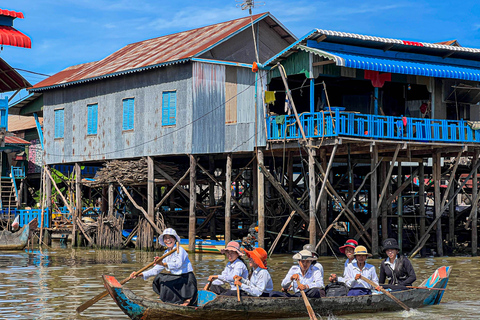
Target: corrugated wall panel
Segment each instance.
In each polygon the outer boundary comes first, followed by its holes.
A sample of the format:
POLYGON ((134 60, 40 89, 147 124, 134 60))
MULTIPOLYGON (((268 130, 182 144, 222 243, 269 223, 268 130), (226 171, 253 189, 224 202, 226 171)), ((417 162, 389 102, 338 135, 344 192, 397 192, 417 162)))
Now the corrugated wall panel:
POLYGON ((207 153, 224 153, 225 129, 225 66, 221 65, 194 62, 193 65, 193 120, 192 153, 196 154, 207 153))
POLYGON ((103 81, 55 90, 49 90, 44 93, 44 132, 46 144, 46 164, 52 164, 65 162, 88 161, 137 157, 141 156, 170 155, 191 153, 192 113, 192 96, 191 64, 184 64, 145 72, 107 79, 103 81), (177 111, 176 126, 161 127, 161 104, 162 92, 177 90, 177 111), (122 131, 122 99, 135 97, 134 131, 122 131), (87 136, 87 118, 86 105, 98 102, 98 134, 87 136), (54 108, 65 108, 65 139, 54 139, 54 108))

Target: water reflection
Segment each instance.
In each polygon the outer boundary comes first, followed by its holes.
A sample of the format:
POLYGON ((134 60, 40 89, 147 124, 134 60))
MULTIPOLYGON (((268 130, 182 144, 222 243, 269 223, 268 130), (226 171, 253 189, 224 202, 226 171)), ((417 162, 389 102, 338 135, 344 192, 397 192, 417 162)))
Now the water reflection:
MULTIPOLYGON (((130 250, 109 250, 69 249, 57 247, 47 250, 0 252, 0 319, 128 319, 108 296, 85 311, 82 315, 76 314, 75 309, 84 302, 104 291, 101 279, 102 274, 114 275, 119 281, 151 262, 156 253, 130 250)), ((439 258, 414 259, 413 264, 417 274, 417 285, 441 265, 451 265, 453 269, 449 283, 441 305, 406 312, 402 310, 398 312, 331 317, 328 319, 402 319, 406 318, 419 319, 477 319, 480 311, 477 289, 480 285, 480 257, 439 258)), ((190 256, 200 287, 204 285, 209 275, 221 273, 226 262, 223 256, 208 254, 191 254, 190 256)), ((293 262, 291 255, 277 255, 268 261, 274 284, 275 290, 279 290, 281 281, 293 262)), ((128 282, 127 286, 142 297, 156 298, 151 286, 151 281, 143 281, 141 278, 128 282)), ((342 273, 344 261, 322 256, 319 261, 324 267, 326 280, 330 272, 342 273)), ((380 260, 369 259, 370 264, 380 266, 380 260)))

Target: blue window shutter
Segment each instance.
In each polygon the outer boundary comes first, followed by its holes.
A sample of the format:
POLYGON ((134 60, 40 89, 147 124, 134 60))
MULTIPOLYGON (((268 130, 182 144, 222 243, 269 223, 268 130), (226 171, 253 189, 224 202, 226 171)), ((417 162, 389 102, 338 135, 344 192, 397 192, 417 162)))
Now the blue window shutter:
POLYGON ((54 128, 54 138, 63 138, 64 136, 64 109, 54 110, 54 119, 55 123, 54 128))
POLYGON ((169 124, 171 125, 175 125, 176 123, 176 91, 170 93, 170 101, 169 124))
POLYGON ((97 127, 98 119, 97 121, 98 115, 98 104, 94 104, 92 105, 88 105, 87 108, 87 134, 90 135, 97 134, 97 127))
POLYGON ((132 98, 128 99, 124 99, 123 102, 123 130, 130 130, 134 129, 134 100, 135 99, 132 98))
POLYGON ((176 91, 165 91, 162 95, 162 124, 163 126, 168 125, 175 125, 176 123, 176 91))

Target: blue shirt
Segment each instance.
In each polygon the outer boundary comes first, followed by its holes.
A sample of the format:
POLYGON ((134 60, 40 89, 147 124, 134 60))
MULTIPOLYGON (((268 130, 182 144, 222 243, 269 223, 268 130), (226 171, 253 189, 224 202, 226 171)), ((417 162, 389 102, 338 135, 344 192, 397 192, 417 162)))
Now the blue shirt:
POLYGON ((226 266, 222 272, 218 277, 218 279, 214 280, 211 284, 217 285, 221 285, 224 283, 229 283, 231 287, 231 290, 236 290, 236 286, 234 285, 234 281, 233 277, 236 275, 240 276, 243 278, 248 278, 248 271, 246 266, 244 262, 238 258, 233 262, 228 262, 226 266))
MULTIPOLYGON (((156 265, 152 268, 142 273, 144 281, 150 277, 155 276, 159 273, 164 269, 168 270, 172 274, 177 275, 184 274, 189 272, 193 272, 193 268, 191 263, 188 257, 188 254, 181 246, 178 253, 176 252, 163 259, 163 262, 167 264, 167 268, 161 265, 156 265)), ((165 254, 171 250, 167 249, 164 253, 165 254)), ((176 247, 172 249, 176 251, 176 247)))
POLYGON ((250 281, 246 278, 242 278, 241 281, 242 284, 241 289, 251 296, 259 297, 263 293, 270 293, 273 289, 273 283, 270 275, 268 270, 257 267, 253 272, 250 281))
POLYGON ((378 279, 375 268, 373 265, 366 263, 361 271, 357 264, 358 263, 351 263, 345 270, 345 284, 351 288, 360 288, 375 289, 371 285, 364 281, 360 279, 355 281, 356 274, 360 274, 364 277, 373 281, 378 284, 378 279))
POLYGON ((283 288, 288 289, 293 282, 293 289, 295 293, 299 292, 296 281, 291 281, 291 277, 295 274, 299 274, 299 282, 302 284, 307 286, 307 288, 320 288, 320 289, 324 288, 323 275, 324 275, 323 271, 323 267, 318 261, 315 265, 311 265, 305 274, 305 276, 302 275, 301 269, 299 265, 292 266, 287 274, 283 280, 281 284, 283 288))

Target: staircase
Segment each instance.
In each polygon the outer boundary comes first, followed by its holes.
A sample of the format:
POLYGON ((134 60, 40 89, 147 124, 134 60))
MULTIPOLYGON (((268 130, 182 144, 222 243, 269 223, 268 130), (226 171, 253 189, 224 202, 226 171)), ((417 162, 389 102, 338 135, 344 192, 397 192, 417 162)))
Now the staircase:
POLYGON ((1 180, 0 191, 1 189, 1 208, 5 210, 8 209, 14 209, 18 208, 18 199, 13 180, 13 178, 9 177, 2 177, 1 180))

